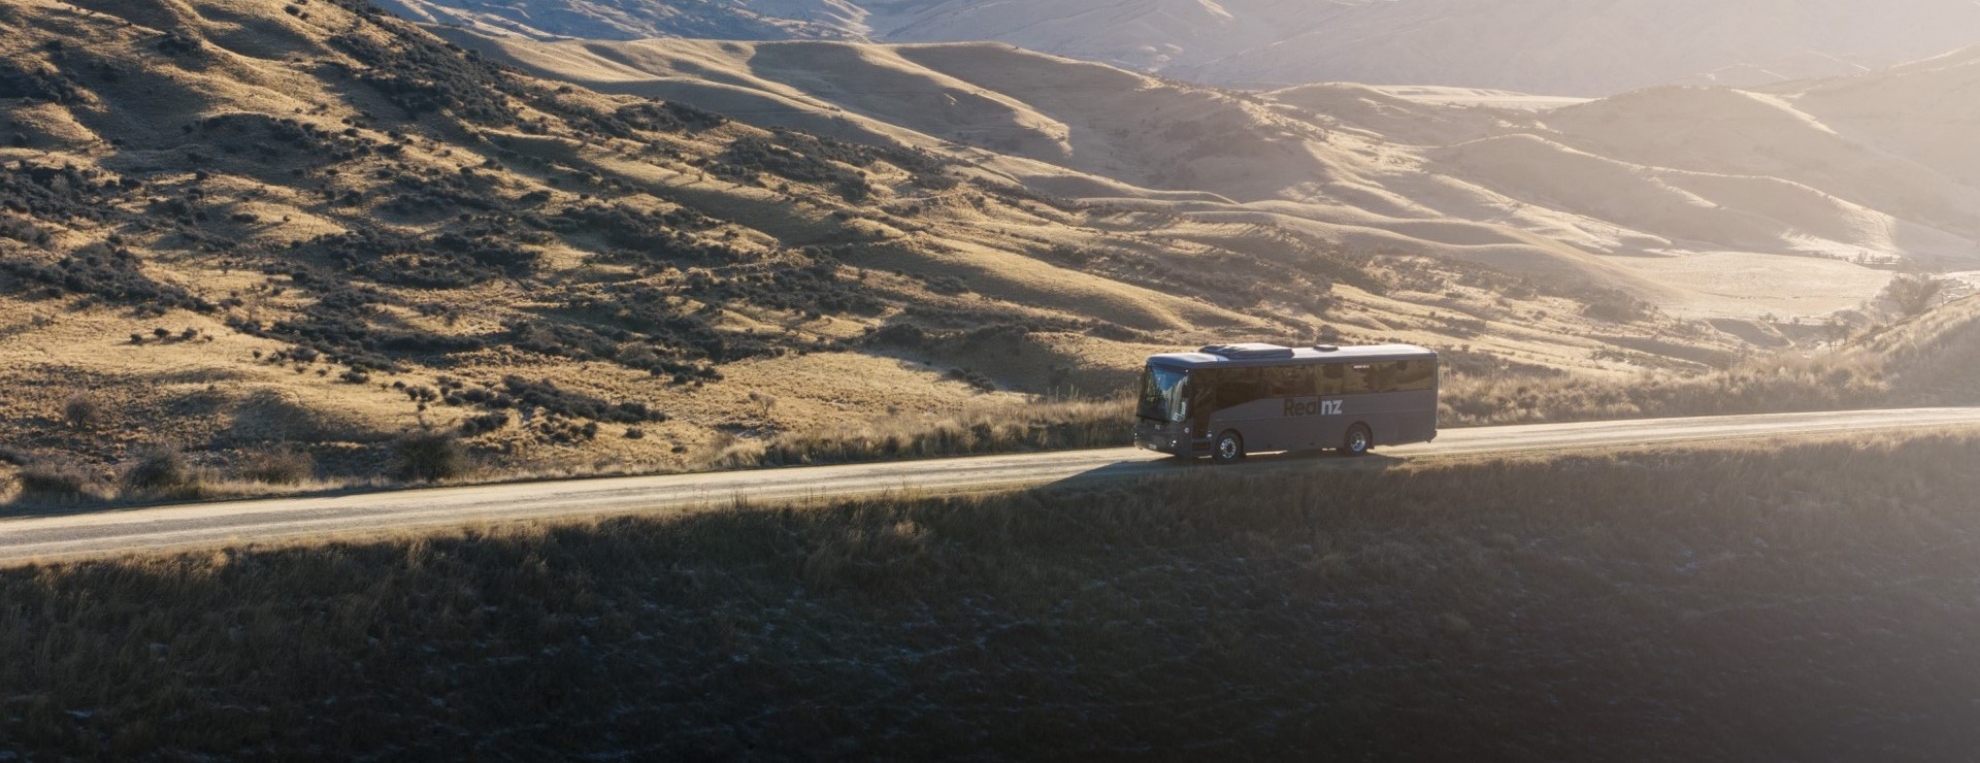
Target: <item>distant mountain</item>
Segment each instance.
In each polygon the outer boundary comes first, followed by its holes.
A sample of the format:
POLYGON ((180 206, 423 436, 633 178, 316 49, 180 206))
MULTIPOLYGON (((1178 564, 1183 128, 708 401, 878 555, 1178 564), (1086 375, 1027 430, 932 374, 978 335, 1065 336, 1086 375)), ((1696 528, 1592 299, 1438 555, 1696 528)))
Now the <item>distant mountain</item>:
POLYGON ((849 0, 514 0, 379 0, 378 5, 417 22, 453 25, 481 32, 541 39, 578 38, 621 40, 662 37, 759 40, 811 39, 863 39, 869 31, 864 21, 869 13, 849 0))
POLYGON ((1980 42, 1980 5, 1967 0, 1919 0, 1898 4, 1866 0, 1633 0, 1600 3, 1550 0, 1010 0, 999 2, 918 0, 390 0, 385 4, 410 18, 538 39, 577 38, 621 40, 658 37, 764 40, 810 39, 883 42, 1001 41, 1033 50, 1221 85, 1290 85, 1321 81, 1351 81, 1372 84, 1429 84, 1596 96, 1661 84, 1715 84, 1748 87, 1792 80, 1854 74, 1980 42))

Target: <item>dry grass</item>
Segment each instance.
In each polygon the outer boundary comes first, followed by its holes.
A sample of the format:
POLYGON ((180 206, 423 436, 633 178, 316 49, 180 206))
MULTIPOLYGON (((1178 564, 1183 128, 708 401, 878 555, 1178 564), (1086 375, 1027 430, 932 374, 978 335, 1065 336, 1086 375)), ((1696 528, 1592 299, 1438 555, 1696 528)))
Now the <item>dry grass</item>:
MULTIPOLYGON (((1841 347, 1814 352, 1775 355, 1743 362, 1728 370, 1698 375, 1652 372, 1629 378, 1511 372, 1468 372, 1458 363, 1445 374, 1441 423, 1445 427, 1925 405, 1958 405, 1980 400, 1980 379, 1970 370, 1980 366, 1980 297, 1972 297, 1860 337, 1841 347)), ((1018 401, 1007 396, 966 403, 942 414, 896 409, 877 419, 810 420, 804 428, 767 437, 720 434, 674 459, 641 459, 624 450, 583 462, 542 462, 536 452, 471 459, 449 432, 399 438, 385 468, 399 482, 536 479, 664 473, 1124 446, 1131 441, 1131 405, 1127 398, 1018 401), (452 444, 436 450, 439 439, 452 444)), ((278 442, 249 448, 222 475, 209 468, 182 490, 112 489, 94 478, 51 482, 38 473, 18 475, 17 504, 78 506, 179 499, 273 495, 288 491, 351 489, 392 484, 375 477, 329 475, 319 482, 306 453, 278 442)), ((344 426, 271 390, 260 390, 235 407, 231 431, 263 437, 326 432, 344 426)), ((782 398, 758 392, 735 395, 759 424, 781 415, 782 398)), ((73 460, 47 466, 86 477, 87 463, 73 460)), ((649 438, 612 437, 622 448, 649 438)))
POLYGON ((1837 348, 1771 355, 1742 362, 1725 371, 1689 376, 1657 371, 1622 380, 1570 375, 1540 376, 1521 373, 1447 373, 1442 421, 1445 426, 1479 426, 1540 422, 1829 410, 1883 406, 1973 404, 1980 394, 1980 306, 1980 297, 1969 297, 1893 327, 1883 328, 1837 348))
POLYGON ((0 738, 33 757, 175 754, 432 757, 707 756, 1061 758, 1147 756, 1617 759, 1949 759, 1980 745, 1975 597, 1979 439, 1933 438, 1484 462, 1201 472, 1131 488, 1035 491, 987 498, 858 502, 810 510, 736 508, 683 517, 456 533, 391 542, 197 554, 0 572, 0 648, 0 738))
MULTIPOLYGON (((764 58, 702 42, 698 73, 802 91, 854 72, 912 86, 935 104, 963 96, 965 112, 826 102, 870 87, 815 94, 813 127, 892 136, 935 153, 843 145, 716 120, 639 96, 636 81, 616 95, 491 70, 421 31, 348 0, 296 4, 203 0, 171 4, 30 1, 0 15, 0 91, 51 91, 0 104, 30 145, 1 148, 0 277, 0 381, 12 394, 0 441, 108 470, 131 462, 135 443, 174 441, 196 460, 280 441, 308 443, 325 478, 366 480, 382 472, 395 433, 513 413, 511 422, 469 439, 497 472, 687 470, 731 450, 719 432, 761 442, 726 454, 735 464, 866 458, 857 444, 928 454, 1121 442, 1111 424, 1074 424, 1091 432, 990 432, 957 406, 1055 389, 1111 392, 1149 351, 1241 338, 1311 338, 1324 328, 1349 341, 1471 342, 1484 352, 1551 367, 1590 366, 1588 336, 1616 336, 1654 356, 1657 326, 1596 320, 1573 294, 1438 261, 1436 253, 1484 252, 1621 288, 1642 279, 1562 247, 1403 204, 1429 174, 1393 172, 1413 152, 1325 122, 1326 141, 1304 145, 1296 115, 1262 110, 1254 100, 1151 81, 1123 90, 1107 70, 992 49, 861 50, 800 83, 761 75, 811 48, 771 46, 764 58), (1061 124, 1038 146, 1071 149, 1068 172, 931 143, 927 137, 1007 115, 1038 128, 1066 118, 1091 140, 1066 142, 1061 124), (1074 171, 1099 156, 1129 181, 1181 183, 1138 204, 1075 204, 1009 186, 1014 172, 1056 192, 1122 199, 1141 192, 1074 171), (941 73, 954 66, 1018 86, 1007 64, 1096 93, 1020 107, 991 83, 941 73), (1365 239, 1371 217, 1327 199, 1301 204, 1315 183, 1370 190, 1348 203, 1400 221, 1392 236, 1365 239), (1201 189, 1276 202, 1232 216, 1201 189), (905 413, 880 424, 860 421, 890 403, 905 413), (772 163, 758 149, 775 142, 794 154, 772 163), (558 416, 522 416, 525 396, 558 416), (940 113, 941 131, 902 130, 940 113), (1422 259, 1403 280, 1389 259, 1422 259), (922 337, 913 348, 880 342, 889 335, 922 337), (852 202, 842 185, 871 185, 852 202)), ((624 74, 675 55, 642 42, 640 59, 609 67, 624 74)), ((1712 334, 1702 352, 1732 352, 1739 340, 1712 334)), ((649 94, 694 100, 685 79, 649 94)), ((609 54, 577 46, 566 63, 609 54)), ((1550 231, 1602 227, 1542 221, 1550 231)))
POLYGON ((77 461, 54 458, 24 458, 26 465, 10 474, 0 472, 0 517, 104 510, 108 508, 220 500, 334 494, 405 487, 405 482, 380 478, 319 477, 309 453, 291 445, 279 445, 244 452, 227 468, 203 465, 188 455, 172 449, 150 449, 114 473, 93 469, 77 461))
POLYGON ((315 463, 308 453, 292 445, 285 445, 256 450, 243 455, 238 470, 241 477, 254 482, 269 485, 299 485, 313 478, 316 472, 315 463))
POLYGON ((112 490, 100 476, 82 467, 71 464, 32 463, 14 475, 15 488, 13 502, 19 505, 37 506, 52 505, 76 505, 104 501, 112 490))
POLYGON ((1132 443, 1132 404, 1127 398, 1107 400, 1067 400, 975 405, 946 415, 915 415, 899 413, 842 431, 814 431, 781 436, 769 441, 716 440, 698 459, 702 469, 709 470, 791 465, 934 458, 968 455, 1126 446, 1132 443))
POLYGON ((1655 370, 1624 379, 1575 375, 1537 376, 1518 373, 1448 374, 1442 397, 1442 425, 1452 427, 1535 423, 1846 409, 1913 402, 1895 395, 1882 358, 1864 353, 1823 353, 1811 355, 1784 355, 1742 364, 1730 370, 1690 376, 1655 370))

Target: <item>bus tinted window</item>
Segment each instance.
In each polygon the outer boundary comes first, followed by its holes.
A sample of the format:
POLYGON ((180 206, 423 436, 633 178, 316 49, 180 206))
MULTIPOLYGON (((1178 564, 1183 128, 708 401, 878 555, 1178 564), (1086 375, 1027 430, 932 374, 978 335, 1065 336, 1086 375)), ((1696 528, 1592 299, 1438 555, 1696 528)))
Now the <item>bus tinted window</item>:
POLYGON ((1368 365, 1366 373, 1367 392, 1376 393, 1385 393, 1397 391, 1397 382, 1398 372, 1403 363, 1400 362, 1379 362, 1368 365))
POLYGON ((1345 366, 1345 379, 1343 394, 1361 394, 1375 391, 1372 385, 1373 379, 1374 364, 1364 363, 1358 363, 1345 366))
POLYGON ((1149 366, 1143 371, 1142 390, 1138 413, 1140 417, 1161 421, 1177 420, 1181 399, 1176 393, 1187 377, 1184 371, 1159 366, 1149 366))
POLYGON ((1219 390, 1217 395, 1220 408, 1228 408, 1253 402, 1263 396, 1263 369, 1255 368, 1224 369, 1219 375, 1219 390))
POLYGON ((1203 414, 1227 409, 1265 399, 1338 396, 1434 390, 1436 386, 1437 362, 1432 360, 1398 361, 1343 362, 1269 367, 1203 369, 1192 373, 1190 382, 1193 411, 1203 414))
POLYGON ((1427 391, 1435 388, 1436 384, 1437 365, 1434 361, 1421 360, 1417 361, 1405 361, 1397 363, 1398 369, 1395 376, 1396 391, 1427 391))
POLYGON ((1320 367, 1320 376, 1317 394, 1323 396, 1338 396, 1345 393, 1346 387, 1346 366, 1341 364, 1327 364, 1320 367))
POLYGON ((1280 367, 1264 369, 1269 388, 1269 394, 1273 397, 1301 397, 1315 395, 1314 369, 1310 366, 1285 366, 1280 367))

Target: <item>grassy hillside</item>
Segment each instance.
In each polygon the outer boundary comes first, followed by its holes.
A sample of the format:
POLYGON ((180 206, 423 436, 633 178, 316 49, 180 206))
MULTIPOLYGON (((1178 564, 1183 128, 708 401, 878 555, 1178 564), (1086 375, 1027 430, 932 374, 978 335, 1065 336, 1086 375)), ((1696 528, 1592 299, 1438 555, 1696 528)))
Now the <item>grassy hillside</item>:
MULTIPOLYGON (((1586 280, 1530 279, 1396 249, 1359 248, 1274 215, 1191 216, 1099 200, 1069 201, 1022 184, 1037 160, 947 147, 895 130, 858 143, 791 129, 768 129, 633 90, 606 94, 517 72, 354 0, 285 4, 256 0, 27 1, 0 10, 0 381, 14 392, 0 421, 0 474, 42 464, 68 470, 61 483, 103 493, 149 454, 184 452, 192 472, 252 480, 272 459, 283 478, 372 479, 391 472, 405 432, 459 432, 473 460, 501 471, 649 471, 692 467, 731 448, 869 428, 921 432, 1044 396, 1105 399, 1126 385, 1145 354, 1235 338, 1458 343, 1550 368, 1618 368, 1594 330, 1642 341, 1686 327, 1675 315, 1596 315, 1598 305, 1633 303, 1586 280)), ((1260 109, 1202 89, 1183 101, 1242 130, 1260 131, 1260 109)), ((967 71, 968 48, 914 52, 921 62, 967 71)), ((866 62, 873 75, 923 76, 898 55, 866 62)), ((1706 331, 1694 343, 1730 353, 1745 341, 1706 331)), ((1090 126, 1081 123, 1067 144, 1085 150, 1090 126)), ((1089 75, 1143 80, 1098 66, 1089 75)))
POLYGON ((726 112, 758 126, 819 130, 850 139, 900 141, 937 151, 986 158, 984 166, 1037 189, 1078 199, 1166 211, 1195 221, 1271 221, 1339 245, 1462 260, 1545 280, 1589 282, 1629 292, 1675 313, 1721 318, 1820 317, 1875 296, 1893 269, 1971 270, 1976 262, 1966 156, 1956 108, 1927 113, 1894 108, 1874 84, 1908 71, 1900 85, 1913 101, 1958 92, 1975 76, 1970 54, 1802 89, 1661 88, 1580 104, 1450 88, 1374 88, 1336 83, 1262 92, 1231 92, 993 44, 874 45, 822 42, 753 43, 670 40, 529 42, 452 33, 459 42, 537 73, 607 91, 667 97, 726 112), (1740 278, 1715 277, 1745 265, 1740 278))
MULTIPOLYGON (((1118 442, 1116 397, 1147 354, 1235 339, 1421 342, 1445 351, 1456 374, 1490 382, 1459 389, 1453 412, 1494 405, 1500 384, 1630 385, 1649 368, 1704 385, 1741 359, 1838 338, 1814 327, 1836 309, 1855 334, 1892 321, 1877 293, 1892 274, 1840 261, 1741 253, 1659 258, 1605 256, 1547 225, 1596 231, 1591 220, 1481 212, 1513 200, 1428 167, 1420 146, 1398 146, 1353 119, 1475 139, 1535 122, 1497 111, 1412 123, 1442 108, 1350 88, 1258 96, 1224 92, 993 46, 663 44, 510 46, 448 41, 357 1, 31 1, 0 6, 0 381, 13 392, 0 416, 0 473, 27 494, 195 497, 231 480, 229 491, 451 475, 614 472, 1118 442), (1737 310, 1687 313, 1700 293, 1737 310), (144 463, 184 478, 147 488, 144 463), (429 454, 414 433, 459 435, 429 454)), ((1479 140, 1462 148, 1478 175, 1521 164, 1493 159, 1494 140, 1541 146, 1520 156, 1584 161, 1598 177, 1654 183, 1645 199, 1679 206, 1642 217, 1764 240, 1812 231, 1784 218, 1843 210, 1877 231, 1877 215, 1795 185, 1584 159, 1560 138, 1479 140), (1751 186, 1777 190, 1762 211, 1704 209, 1751 186)), ((1578 417, 1626 409, 1576 393, 1472 420, 1578 417)), ((1846 385, 1789 398, 1793 407, 1868 401, 1846 385)))
POLYGON ((1681 760, 1956 758, 1975 746, 1975 598, 1979 440, 1944 436, 1809 444, 1757 443, 1678 453, 1628 452, 1496 462, 1285 461, 1259 469, 1213 470, 1121 489, 1052 489, 990 498, 869 502, 804 509, 725 507, 684 517, 458 532, 395 541, 245 550, 0 571, 0 686, 0 746, 33 756, 636 756, 1083 758, 1164 756, 1681 760))
POLYGON ((1464 0, 1349 0, 1312 4, 1259 0, 1118 3, 1107 0, 1016 0, 994 3, 949 3, 926 0, 757 0, 747 3, 615 3, 596 0, 515 0, 498 4, 466 0, 392 0, 387 4, 415 18, 465 26, 487 33, 547 40, 575 38, 617 40, 679 37, 733 40, 829 39, 896 43, 988 40, 1175 77, 1233 85, 1343 81, 1408 85, 1435 84, 1602 96, 1640 87, 1676 83, 1744 86, 1848 75, 1973 44, 1980 11, 1956 0, 1919 0, 1899 6, 1862 0, 1808 0, 1798 3, 1643 0, 1576 5, 1540 0, 1502 0, 1486 6, 1464 0))
POLYGON ((1380 288, 1365 259, 1269 225, 1222 225, 1203 243, 1176 240, 1175 221, 1128 212, 1082 210, 924 151, 756 129, 692 107, 635 97, 609 97, 516 74, 360 3, 14 3, 0 9, 0 320, 9 407, 0 424, 12 461, 59 456, 105 466, 161 444, 221 460, 294 440, 330 473, 376 474, 396 433, 423 427, 465 430, 484 457, 504 463, 669 468, 719 436, 748 437, 1025 399, 1024 393, 1114 390, 1149 350, 1233 333, 1311 336, 1339 281, 1380 288), (1221 279, 1190 279, 1158 255, 1220 262, 1221 279), (1099 250, 1115 265, 1086 268, 1052 254, 1099 250))

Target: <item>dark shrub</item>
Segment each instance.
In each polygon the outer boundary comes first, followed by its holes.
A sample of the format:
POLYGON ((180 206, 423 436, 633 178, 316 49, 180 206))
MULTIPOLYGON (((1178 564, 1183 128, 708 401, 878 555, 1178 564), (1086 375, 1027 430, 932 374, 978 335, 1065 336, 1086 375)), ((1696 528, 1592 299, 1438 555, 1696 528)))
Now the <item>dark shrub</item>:
POLYGON ((237 471, 241 477, 256 482, 274 485, 292 485, 300 483, 315 475, 314 459, 307 453, 290 445, 248 453, 242 458, 237 471))
POLYGON ((407 433, 395 442, 392 455, 392 476, 403 481, 436 481, 455 478, 465 475, 471 465, 467 454, 455 433, 440 431, 420 431, 407 433))
POLYGON ((20 491, 17 501, 29 503, 74 503, 103 500, 105 492, 97 477, 84 468, 70 464, 35 464, 25 469, 16 476, 20 491))
POLYGON ((1884 290, 1883 296, 1892 301, 1903 315, 1907 317, 1917 316, 1927 311, 1951 282, 1927 275, 1900 275, 1889 283, 1884 290))
POLYGON ((497 431, 509 425, 511 421, 510 414, 504 411, 496 411, 481 415, 470 417, 463 421, 460 428, 462 436, 471 437, 484 433, 497 431))
POLYGON ((64 403, 63 417, 70 427, 77 429, 90 429, 100 424, 103 417, 101 407, 92 397, 80 394, 71 397, 64 403))
POLYGON ((916 325, 904 323, 890 323, 879 328, 869 336, 869 341, 875 344, 905 348, 920 348, 927 338, 926 332, 916 325))
POLYGON ((969 289, 965 282, 955 276, 937 276, 926 280, 927 288, 932 292, 945 295, 959 295, 967 293, 969 289))
POLYGON ((124 472, 123 481, 125 489, 134 493, 153 494, 166 494, 183 492, 198 485, 199 479, 183 455, 178 450, 167 448, 156 448, 145 453, 124 472))
POLYGON ((1584 302, 1583 315, 1600 320, 1619 323, 1642 321, 1654 316, 1656 308, 1653 304, 1639 299, 1620 289, 1594 289, 1578 297, 1584 302))
POLYGON ((965 368, 954 368, 948 373, 949 378, 966 383, 981 392, 995 392, 998 388, 996 382, 988 376, 980 372, 965 368))

